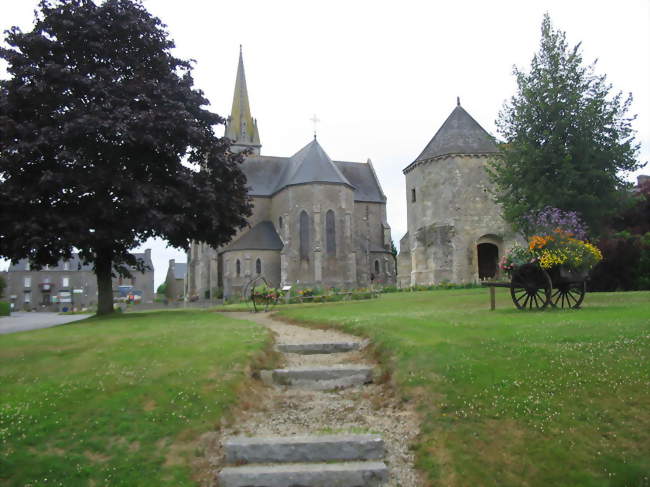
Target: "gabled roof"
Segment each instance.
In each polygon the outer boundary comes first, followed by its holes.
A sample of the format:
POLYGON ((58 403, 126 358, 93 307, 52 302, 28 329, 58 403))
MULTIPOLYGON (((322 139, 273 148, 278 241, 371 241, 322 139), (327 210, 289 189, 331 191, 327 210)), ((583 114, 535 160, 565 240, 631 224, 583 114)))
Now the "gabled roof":
POLYGON ((174 266, 174 279, 185 279, 186 275, 187 267, 187 263, 175 263, 174 266))
POLYGON ((458 102, 458 104, 427 145, 420 155, 416 158, 415 162, 422 161, 446 155, 459 154, 470 154, 474 155, 489 154, 499 152, 491 135, 480 126, 458 102))
POLYGON ((287 186, 317 182, 326 183, 352 185, 339 170, 321 147, 316 138, 314 139, 290 158, 276 189, 276 192, 287 186))
POLYGON ((254 226, 249 231, 245 233, 236 241, 224 249, 224 252, 239 250, 282 250, 283 244, 275 229, 274 225, 269 221, 263 221, 254 226))
POLYGON ((370 163, 351 162, 335 161, 334 164, 354 187, 354 197, 355 201, 384 203, 386 199, 378 180, 370 163))

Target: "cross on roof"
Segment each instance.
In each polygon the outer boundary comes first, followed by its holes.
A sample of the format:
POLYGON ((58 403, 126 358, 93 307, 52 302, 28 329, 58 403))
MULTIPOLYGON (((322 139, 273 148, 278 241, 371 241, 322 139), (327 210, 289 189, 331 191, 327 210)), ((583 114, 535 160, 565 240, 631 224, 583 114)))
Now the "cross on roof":
POLYGON ((316 115, 315 113, 310 120, 313 123, 314 127, 314 138, 316 138, 317 132, 317 125, 320 121, 316 115))

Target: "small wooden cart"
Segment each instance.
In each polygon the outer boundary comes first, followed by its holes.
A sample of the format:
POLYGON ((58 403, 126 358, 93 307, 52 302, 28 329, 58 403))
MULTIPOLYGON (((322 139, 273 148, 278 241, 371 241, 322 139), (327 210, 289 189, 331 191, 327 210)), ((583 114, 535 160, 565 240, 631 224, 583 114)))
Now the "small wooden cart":
POLYGON ((547 270, 540 267, 536 264, 524 264, 513 271, 510 283, 504 282, 487 282, 482 284, 490 287, 491 303, 491 309, 495 308, 494 287, 508 287, 514 304, 519 309, 543 309, 550 305, 557 308, 568 308, 575 309, 579 308, 584 299, 586 291, 586 273, 579 273, 570 271, 560 266, 547 270))

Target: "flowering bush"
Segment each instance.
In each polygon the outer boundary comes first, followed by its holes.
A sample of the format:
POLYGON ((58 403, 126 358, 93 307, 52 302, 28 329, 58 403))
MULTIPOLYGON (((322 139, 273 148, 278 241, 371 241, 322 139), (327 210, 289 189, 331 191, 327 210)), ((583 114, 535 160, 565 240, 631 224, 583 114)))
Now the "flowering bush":
POLYGON ((542 235, 551 235, 554 231, 559 229, 577 239, 585 240, 587 236, 587 228, 577 212, 563 210, 551 207, 546 207, 535 213, 530 214, 525 217, 526 226, 529 234, 542 235))
POLYGON ((282 294, 281 290, 264 285, 253 288, 252 297, 255 301, 263 303, 273 303, 277 301, 282 294))
POLYGON ((523 247, 518 245, 515 245, 504 255, 499 264, 500 268, 510 274, 515 268, 527 263, 534 262, 535 258, 527 247, 523 247))
POLYGON ((515 246, 505 255, 501 262, 500 267, 508 273, 512 272, 515 268, 526 263, 536 263, 544 269, 551 269, 560 266, 575 272, 587 272, 603 259, 599 249, 591 243, 575 238, 568 232, 556 227, 549 235, 534 235, 530 237, 528 247, 515 246))

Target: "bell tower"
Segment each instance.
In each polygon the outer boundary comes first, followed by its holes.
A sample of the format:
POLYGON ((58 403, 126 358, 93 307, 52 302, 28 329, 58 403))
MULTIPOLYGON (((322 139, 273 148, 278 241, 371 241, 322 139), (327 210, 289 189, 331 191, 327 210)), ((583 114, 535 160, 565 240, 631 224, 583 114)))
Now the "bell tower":
POLYGON ((233 140, 232 151, 240 151, 246 149, 252 150, 253 154, 260 155, 261 144, 256 120, 251 115, 243 61, 242 48, 240 44, 240 53, 233 99, 231 113, 226 122, 225 136, 233 140))

